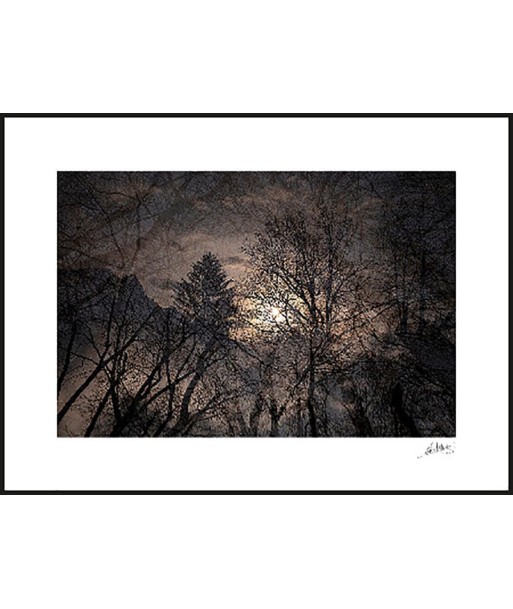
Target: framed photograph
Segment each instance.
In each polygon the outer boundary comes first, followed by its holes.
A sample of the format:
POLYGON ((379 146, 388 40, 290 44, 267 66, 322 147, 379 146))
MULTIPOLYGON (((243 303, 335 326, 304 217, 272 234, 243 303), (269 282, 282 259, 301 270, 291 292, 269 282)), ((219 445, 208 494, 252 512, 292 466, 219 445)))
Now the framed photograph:
POLYGON ((249 493, 509 493, 508 342, 508 135, 512 119, 506 115, 8 115, 4 118, 6 254, 5 286, 6 362, 4 492, 249 493))

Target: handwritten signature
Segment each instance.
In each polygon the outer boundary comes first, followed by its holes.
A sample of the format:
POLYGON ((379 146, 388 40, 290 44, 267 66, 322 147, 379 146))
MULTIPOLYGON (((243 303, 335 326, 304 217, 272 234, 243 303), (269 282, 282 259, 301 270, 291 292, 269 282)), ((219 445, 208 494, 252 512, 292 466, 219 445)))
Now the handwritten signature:
POLYGON ((423 454, 422 454, 417 457, 419 459, 431 455, 438 453, 453 454, 455 449, 454 444, 450 443, 444 443, 436 441, 431 443, 426 449, 423 454))

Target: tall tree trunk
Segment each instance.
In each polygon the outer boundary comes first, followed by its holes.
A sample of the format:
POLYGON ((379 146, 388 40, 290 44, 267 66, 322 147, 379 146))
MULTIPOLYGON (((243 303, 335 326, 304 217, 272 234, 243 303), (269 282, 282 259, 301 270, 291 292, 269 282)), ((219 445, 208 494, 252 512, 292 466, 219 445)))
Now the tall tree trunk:
POLYGON ((181 402, 178 421, 174 429, 174 430, 178 436, 189 424, 190 416, 189 407, 195 389, 203 374, 202 368, 195 373, 195 374, 188 385, 181 402))
POLYGON ((315 399, 314 395, 315 387, 315 378, 314 357, 312 345, 310 348, 308 384, 307 409, 309 415, 310 431, 312 437, 318 437, 318 431, 315 407, 315 399))
POLYGON ((398 308, 399 322, 397 330, 399 334, 403 334, 404 335, 408 333, 408 303, 404 302, 398 302, 398 308))
POLYGON ((168 409, 166 415, 154 433, 154 437, 159 437, 164 431, 168 425, 171 420, 173 413, 173 404, 176 386, 175 382, 169 384, 168 409))
POLYGON ((295 409, 296 435, 298 437, 303 437, 304 435, 303 412, 300 398, 297 398, 295 405, 295 409))
POLYGON ((249 431, 252 436, 257 437, 260 419, 263 409, 263 398, 261 394, 258 394, 255 400, 254 406, 250 414, 249 421, 249 431))
POLYGON ((425 318, 426 300, 426 296, 425 292, 426 286, 426 258, 425 251, 422 252, 421 260, 419 298, 419 309, 418 332, 421 336, 424 332, 426 324, 425 318))
POLYGON ((61 372, 58 378, 57 395, 59 395, 65 378, 68 371, 71 359, 71 355, 77 331, 78 326, 76 320, 72 325, 71 333, 66 352, 65 358, 61 372))
POLYGON ((180 407, 178 421, 173 430, 173 435, 178 435, 186 429, 190 421, 190 415, 189 408, 193 394, 199 382, 204 375, 207 361, 211 354, 215 342, 211 341, 206 346, 200 355, 197 363, 196 370, 184 394, 180 407))
POLYGON ((403 403, 403 390, 400 384, 398 382, 392 390, 391 399, 391 407, 394 419, 394 430, 396 436, 421 437, 421 435, 412 417, 404 410, 403 403))
POLYGON ((360 399, 357 398, 354 405, 353 409, 349 410, 350 417, 353 424, 357 432, 359 437, 374 437, 373 429, 364 407, 360 399))
POLYGON ((98 420, 104 409, 107 404, 108 400, 111 395, 111 387, 109 387, 103 398, 99 404, 85 432, 83 437, 90 437, 96 425, 98 420))
POLYGON ((269 402, 269 410, 271 421, 271 428, 270 433, 271 437, 278 437, 279 433, 279 422, 284 411, 284 405, 279 409, 275 399, 271 398, 269 402))

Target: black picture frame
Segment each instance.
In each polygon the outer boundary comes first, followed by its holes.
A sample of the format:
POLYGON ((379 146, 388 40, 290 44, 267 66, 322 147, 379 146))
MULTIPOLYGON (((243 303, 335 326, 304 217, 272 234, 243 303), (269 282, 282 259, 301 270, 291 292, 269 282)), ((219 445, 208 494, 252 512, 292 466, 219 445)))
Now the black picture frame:
MULTIPOLYGON (((0 493, 7 495, 53 495, 57 494, 70 495, 102 495, 106 494, 117 495, 166 495, 230 495, 234 494, 245 495, 348 495, 352 494, 367 495, 396 495, 400 494, 419 495, 465 495, 469 494, 504 495, 513 493, 513 481, 511 469, 511 434, 512 426, 511 409, 508 402, 509 425, 508 434, 508 490, 502 490, 324 490, 238 490, 234 489, 216 490, 83 490, 6 490, 5 485, 5 389, 1 408, 3 413, 0 419, 0 440, 2 444, 0 476, 0 493)), ((5 121, 20 118, 57 118, 61 119, 72 118, 164 118, 168 119, 181 118, 227 118, 235 120, 239 118, 299 118, 307 120, 313 118, 329 118, 333 119, 360 118, 368 119, 379 118, 407 119, 412 118, 508 118, 508 203, 512 205, 511 153, 513 128, 513 114, 509 113, 496 114, 482 113, 470 114, 466 113, 430 114, 415 113, 409 114, 269 114, 114 114, 81 114, 9 113, 1 115, 0 128, 4 160, 1 173, 1 187, 4 209, 3 226, 4 244, 6 231, 5 220, 6 195, 5 190, 5 121)), ((3 294, 5 303, 5 274, 2 283, 3 294)), ((508 235, 508 259, 510 257, 508 235)), ((5 352, 4 332, 2 338, 5 352)), ((4 316, 4 331, 7 321, 4 316)), ((5 265, 5 248, 3 253, 5 265)), ((1 271, 4 275, 4 264, 1 271)))

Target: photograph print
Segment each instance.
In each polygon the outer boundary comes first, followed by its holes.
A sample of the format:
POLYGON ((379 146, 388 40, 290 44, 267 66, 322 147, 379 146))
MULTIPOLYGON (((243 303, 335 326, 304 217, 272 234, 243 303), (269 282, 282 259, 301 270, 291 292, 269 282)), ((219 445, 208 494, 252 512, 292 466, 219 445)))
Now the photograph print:
POLYGON ((455 356, 456 348, 455 292, 456 180, 455 172, 172 172, 58 172, 58 306, 57 433, 59 437, 159 437, 394 438, 411 437, 444 438, 456 436, 455 356))

